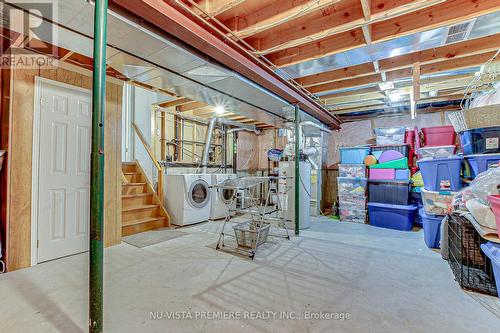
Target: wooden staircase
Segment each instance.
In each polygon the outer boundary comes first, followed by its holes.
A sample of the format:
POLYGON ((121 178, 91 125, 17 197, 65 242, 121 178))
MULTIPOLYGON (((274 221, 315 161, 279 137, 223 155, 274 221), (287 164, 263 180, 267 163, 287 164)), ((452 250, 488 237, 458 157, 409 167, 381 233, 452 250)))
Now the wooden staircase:
POLYGON ((122 236, 126 236, 146 231, 170 226, 168 214, 153 187, 147 179, 143 170, 137 162, 122 162, 122 236))

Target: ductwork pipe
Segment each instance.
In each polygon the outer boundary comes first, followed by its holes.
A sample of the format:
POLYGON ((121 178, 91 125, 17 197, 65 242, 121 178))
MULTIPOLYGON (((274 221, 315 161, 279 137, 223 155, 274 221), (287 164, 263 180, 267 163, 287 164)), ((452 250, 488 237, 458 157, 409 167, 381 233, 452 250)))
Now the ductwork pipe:
POLYGON ((301 128, 302 127, 307 126, 311 126, 319 129, 320 130, 329 134, 333 133, 332 132, 331 130, 322 126, 311 121, 304 121, 300 123, 301 128))
POLYGON ((201 174, 206 174, 207 172, 208 160, 210 147, 212 139, 213 133, 217 119, 218 118, 211 118, 208 124, 208 126, 205 140, 205 144, 203 152, 201 164, 202 170, 201 174))

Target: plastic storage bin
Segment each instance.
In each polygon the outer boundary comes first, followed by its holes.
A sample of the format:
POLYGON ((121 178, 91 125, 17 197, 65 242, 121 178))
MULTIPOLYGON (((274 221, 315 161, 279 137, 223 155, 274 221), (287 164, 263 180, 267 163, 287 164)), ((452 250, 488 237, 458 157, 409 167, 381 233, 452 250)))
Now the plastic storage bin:
POLYGON ((448 212, 448 210, 452 203, 453 197, 456 192, 446 191, 428 191, 424 189, 421 190, 422 196, 422 200, 425 210, 427 214, 438 215, 446 215, 448 212))
POLYGON ((404 158, 390 161, 370 166, 370 169, 387 169, 391 168, 398 169, 403 169, 408 168, 408 158, 404 158))
POLYGON ((370 169, 369 174, 369 179, 372 180, 394 180, 396 171, 395 169, 370 169))
POLYGON ((455 145, 452 145, 448 146, 437 146, 423 147, 418 149, 418 153, 421 159, 430 158, 446 158, 454 155, 456 151, 456 147, 455 145))
POLYGON ((415 147, 415 131, 413 130, 406 130, 405 135, 405 144, 408 144, 413 150, 415 147))
POLYGON ((379 203, 395 205, 409 205, 409 197, 411 186, 409 181, 401 181, 379 180, 368 180, 369 198, 369 203, 379 203))
POLYGON ((339 176, 342 177, 359 177, 363 178, 366 177, 366 166, 363 164, 339 164, 339 176))
POLYGON ((364 209, 355 209, 347 207, 343 207, 341 204, 339 207, 340 219, 341 221, 352 222, 361 223, 365 223, 366 219, 366 210, 364 209))
POLYGON ((497 228, 498 237, 500 238, 500 195, 489 195, 488 198, 491 208, 495 216, 497 228))
POLYGON ((456 138, 456 133, 453 126, 438 126, 436 127, 429 127, 421 129, 423 134, 424 140, 424 146, 441 146, 454 145, 456 138))
POLYGON ((442 216, 438 216, 427 214, 424 209, 420 209, 419 214, 422 224, 424 232, 424 240, 427 247, 432 248, 440 248, 440 229, 443 218, 442 216))
POLYGON ((341 164, 362 164, 364 163, 364 159, 370 152, 370 148, 368 147, 341 147, 340 149, 339 147, 341 164))
POLYGON ((342 177, 337 177, 338 187, 338 193, 339 197, 342 196, 356 195, 364 197, 366 196, 367 178, 342 177))
POLYGON ((465 157, 470 166, 471 176, 474 178, 479 174, 485 171, 490 168, 499 166, 500 158, 500 154, 482 154, 478 155, 469 155, 465 157))
POLYGON ((368 203, 369 223, 374 226, 398 230, 405 231, 409 231, 413 228, 413 224, 418 206, 410 205, 394 205, 378 203, 368 203))
POLYGON ((463 153, 466 155, 481 154, 500 153, 500 127, 491 127, 487 128, 484 128, 468 130, 460 133, 459 135, 463 153))
POLYGON ((405 127, 391 127, 387 128, 375 128, 374 130, 376 137, 376 141, 377 145, 400 145, 404 144, 405 136, 405 127))
POLYGON ((429 191, 438 191, 443 190, 458 191, 462 185, 460 175, 462 163, 462 157, 458 156, 454 156, 456 157, 432 159, 419 160, 417 163, 420 169, 424 183, 424 188, 429 191))
POLYGON ((388 145, 376 146, 372 146, 371 149, 372 155, 374 151, 375 152, 380 151, 384 152, 385 151, 392 150, 400 152, 403 156, 408 157, 409 157, 410 146, 408 144, 404 144, 402 145, 388 145))
POLYGON ((410 170, 408 169, 396 169, 395 174, 395 180, 402 180, 406 181, 410 179, 410 170))
POLYGON ((500 248, 500 244, 496 244, 491 242, 488 242, 484 244, 481 244, 481 249, 486 256, 491 260, 491 264, 493 269, 494 276, 496 283, 498 296, 500 301, 500 248))
POLYGON ((344 204, 352 206, 357 207, 360 209, 365 209, 366 207, 367 198, 366 196, 350 195, 348 196, 339 196, 339 205, 343 205, 344 204))

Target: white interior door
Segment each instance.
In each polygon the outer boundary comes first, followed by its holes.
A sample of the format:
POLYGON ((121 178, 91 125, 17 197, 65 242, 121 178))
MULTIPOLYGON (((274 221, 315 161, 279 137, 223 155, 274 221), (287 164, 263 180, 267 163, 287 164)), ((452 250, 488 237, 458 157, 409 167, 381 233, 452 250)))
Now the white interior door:
POLYGON ((46 261, 77 253, 88 251, 89 233, 90 167, 91 137, 91 96, 89 91, 53 84, 44 80, 40 86, 40 105, 38 199, 38 262, 46 261))

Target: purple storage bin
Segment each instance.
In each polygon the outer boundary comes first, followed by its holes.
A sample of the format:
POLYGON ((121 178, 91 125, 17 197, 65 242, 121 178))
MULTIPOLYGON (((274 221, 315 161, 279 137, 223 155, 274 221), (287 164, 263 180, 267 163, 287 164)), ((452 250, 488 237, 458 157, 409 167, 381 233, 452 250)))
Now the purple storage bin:
POLYGON ((490 260, 491 261, 491 265, 493 269, 493 273, 495 280, 497 288, 497 293, 500 301, 500 244, 492 243, 493 242, 489 242, 480 245, 481 249, 490 260))
POLYGON ((417 163, 420 169, 424 183, 424 188, 429 191, 438 191, 443 190, 458 191, 462 186, 461 177, 460 177, 462 162, 462 157, 458 156, 454 156, 449 158, 427 159, 419 160, 417 163))
POLYGON ((398 230, 404 231, 408 231, 412 230, 417 210, 417 206, 411 205, 396 205, 377 203, 368 203, 369 219, 369 223, 374 226, 398 230))
POLYGON ((469 155, 465 157, 469 164, 471 168, 471 175, 474 179, 478 174, 483 172, 490 168, 494 167, 498 167, 500 159, 500 154, 480 154, 476 155, 469 155))
POLYGON ((395 178, 395 173, 396 173, 395 169, 370 169, 369 174, 369 179, 374 180, 394 180, 395 178))
POLYGON ((408 169, 396 169, 395 174, 395 180, 409 180, 410 178, 410 170, 408 169))

